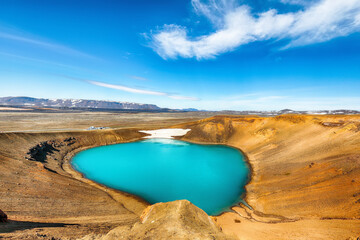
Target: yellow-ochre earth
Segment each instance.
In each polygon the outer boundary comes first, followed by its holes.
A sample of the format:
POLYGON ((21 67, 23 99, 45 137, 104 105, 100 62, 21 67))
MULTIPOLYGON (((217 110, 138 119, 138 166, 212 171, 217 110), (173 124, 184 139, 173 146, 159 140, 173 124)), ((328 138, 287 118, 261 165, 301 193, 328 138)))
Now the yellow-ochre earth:
POLYGON ((51 116, 44 116, 48 121, 43 129, 37 125, 36 131, 30 131, 31 113, 20 113, 16 117, 30 120, 14 121, 10 118, 0 117, 0 126, 10 126, 0 134, 0 208, 7 216, 7 223, 0 222, 0 238, 9 239, 253 239, 345 239, 357 240, 360 236, 360 115, 284 115, 273 117, 243 116, 222 116, 206 117, 194 114, 165 116, 147 115, 148 121, 141 118, 138 125, 134 114, 127 122, 115 114, 105 115, 103 120, 97 117, 97 123, 106 127, 111 119, 112 129, 90 131, 67 129, 94 125, 88 115, 68 118, 64 115, 53 119, 57 125, 51 130, 51 116), (135 196, 111 189, 88 180, 71 168, 69 161, 76 152, 92 147, 138 140, 147 135, 137 130, 169 127, 191 129, 187 134, 179 139, 196 143, 223 144, 235 147, 243 152, 251 170, 251 178, 246 187, 245 203, 240 203, 227 212, 217 216, 208 216, 203 211, 186 200, 152 205, 135 196), (116 127, 116 119, 123 122, 116 127))

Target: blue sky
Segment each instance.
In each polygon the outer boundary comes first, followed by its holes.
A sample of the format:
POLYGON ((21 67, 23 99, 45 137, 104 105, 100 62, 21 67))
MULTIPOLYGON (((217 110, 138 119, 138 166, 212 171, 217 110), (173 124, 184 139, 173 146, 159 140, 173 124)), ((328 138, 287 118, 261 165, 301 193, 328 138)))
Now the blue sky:
POLYGON ((356 0, 251 0, 121 0, 84 1, 68 0, 0 0, 0 96, 27 96, 49 98, 73 98, 110 100, 156 104, 161 107, 180 108, 192 107, 210 110, 276 110, 287 108, 302 110, 333 109, 347 108, 360 110, 360 2, 356 0))

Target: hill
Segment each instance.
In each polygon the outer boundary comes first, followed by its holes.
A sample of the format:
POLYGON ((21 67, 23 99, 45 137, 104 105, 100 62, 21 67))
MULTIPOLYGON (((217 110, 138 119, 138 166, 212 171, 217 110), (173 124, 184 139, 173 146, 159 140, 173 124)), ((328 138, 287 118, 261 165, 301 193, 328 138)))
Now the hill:
POLYGON ((22 97, 2 97, 0 100, 1 105, 15 106, 32 107, 40 107, 63 108, 88 108, 111 109, 139 110, 160 110, 161 108, 153 104, 146 104, 126 102, 111 101, 97 100, 75 99, 46 99, 42 98, 22 97))

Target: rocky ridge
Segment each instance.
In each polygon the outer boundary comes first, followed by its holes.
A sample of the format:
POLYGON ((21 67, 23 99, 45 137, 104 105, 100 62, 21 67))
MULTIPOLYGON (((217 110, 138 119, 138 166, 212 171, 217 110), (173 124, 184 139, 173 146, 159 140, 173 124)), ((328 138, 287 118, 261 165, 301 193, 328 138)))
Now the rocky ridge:
POLYGON ((0 223, 7 222, 7 216, 0 208, 0 223))
MULTIPOLYGON (((140 222, 135 223, 133 226, 121 226, 114 229, 104 236, 92 236, 93 239, 104 240, 115 240, 119 239, 128 240, 156 239, 183 240, 191 240, 195 239, 202 240, 211 240, 215 239, 220 240, 234 240, 238 238, 226 235, 225 235, 215 223, 205 212, 186 200, 179 200, 177 201, 162 203, 158 203, 150 206, 145 209, 140 217, 140 222)), ((83 240, 91 238, 91 236, 86 236, 83 240)))
POLYGON ((88 108, 111 109, 115 109, 138 110, 157 110, 161 109, 157 106, 152 104, 145 104, 125 102, 110 101, 98 100, 74 99, 45 99, 41 98, 21 97, 2 97, 0 100, 0 105, 18 106, 37 107, 43 107, 66 108, 88 108))

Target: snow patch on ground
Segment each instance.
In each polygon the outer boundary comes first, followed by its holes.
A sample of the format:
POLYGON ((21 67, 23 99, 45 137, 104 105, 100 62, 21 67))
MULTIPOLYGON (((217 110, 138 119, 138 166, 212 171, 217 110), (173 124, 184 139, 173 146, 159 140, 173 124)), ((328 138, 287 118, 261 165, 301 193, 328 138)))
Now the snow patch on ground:
POLYGON ((175 129, 167 129, 149 130, 143 130, 138 132, 140 132, 148 134, 152 134, 150 136, 146 136, 143 138, 166 138, 170 139, 176 136, 183 136, 192 129, 177 129, 173 128, 175 129))
POLYGON ((176 141, 172 139, 168 138, 153 138, 145 140, 148 142, 155 143, 159 143, 163 144, 172 145, 185 146, 189 145, 189 143, 181 141, 176 141))

